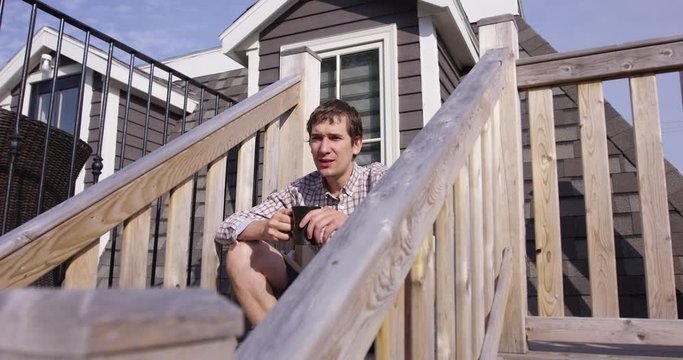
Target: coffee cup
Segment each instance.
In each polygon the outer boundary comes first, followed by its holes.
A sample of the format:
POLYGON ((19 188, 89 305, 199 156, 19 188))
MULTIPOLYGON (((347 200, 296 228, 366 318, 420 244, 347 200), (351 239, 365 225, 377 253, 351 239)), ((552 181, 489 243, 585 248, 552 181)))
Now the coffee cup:
POLYGON ((299 225, 302 220, 310 211, 321 208, 317 206, 292 206, 293 216, 293 221, 294 223, 292 235, 293 243, 296 245, 304 245, 308 244, 314 240, 307 237, 307 225, 301 228, 299 225))

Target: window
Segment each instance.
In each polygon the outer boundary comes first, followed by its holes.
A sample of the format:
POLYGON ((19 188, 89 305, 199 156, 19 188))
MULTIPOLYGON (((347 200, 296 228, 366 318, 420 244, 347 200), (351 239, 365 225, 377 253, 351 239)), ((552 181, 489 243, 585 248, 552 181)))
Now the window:
POLYGON ((363 122, 363 147, 361 153, 356 157, 356 162, 363 165, 373 162, 382 162, 384 158, 382 151, 382 120, 383 116, 380 68, 380 53, 378 48, 364 51, 338 54, 331 57, 323 58, 321 65, 321 103, 334 98, 338 98, 346 101, 357 109, 363 122))
POLYGON ((321 101, 337 98, 347 101, 358 110, 363 121, 364 138, 362 151, 356 159, 359 164, 366 164, 376 160, 390 166, 399 156, 398 68, 397 51, 397 32, 395 24, 378 27, 309 40, 282 46, 281 51, 306 46, 321 57, 321 101))
MULTIPOLYGON (((75 130, 79 89, 80 75, 58 78, 55 89, 52 119, 52 126, 56 127, 69 133, 73 134, 75 130)), ((50 94, 52 87, 52 80, 48 80, 33 85, 34 89, 32 95, 29 115, 30 117, 44 122, 48 122, 48 117, 50 94)))

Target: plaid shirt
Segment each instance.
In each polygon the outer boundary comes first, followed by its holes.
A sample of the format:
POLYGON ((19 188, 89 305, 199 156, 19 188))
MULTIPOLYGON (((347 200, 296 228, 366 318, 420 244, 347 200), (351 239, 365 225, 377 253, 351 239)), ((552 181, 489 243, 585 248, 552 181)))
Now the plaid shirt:
POLYGON ((226 250, 232 249, 236 244, 238 235, 253 221, 270 219, 279 209, 300 205, 326 207, 335 209, 347 215, 352 213, 384 174, 387 169, 382 163, 373 163, 366 166, 360 166, 354 163, 353 172, 347 183, 341 190, 338 198, 333 197, 331 193, 326 189, 322 176, 316 170, 294 181, 282 190, 271 194, 260 204, 248 210, 235 213, 224 220, 216 233, 215 241, 226 250))

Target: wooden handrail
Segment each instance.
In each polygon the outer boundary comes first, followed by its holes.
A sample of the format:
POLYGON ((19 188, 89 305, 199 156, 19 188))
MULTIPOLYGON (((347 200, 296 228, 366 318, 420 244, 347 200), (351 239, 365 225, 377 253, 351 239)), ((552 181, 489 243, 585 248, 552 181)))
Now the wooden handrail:
POLYGON ((607 80, 648 73, 657 73, 683 70, 683 36, 669 37, 619 45, 569 52, 552 54, 518 60, 517 65, 517 79, 519 90, 549 86, 556 86, 592 80, 607 80))
POLYGON ((0 320, 5 325, 0 330, 0 358, 44 358, 76 359, 97 358, 133 358, 137 355, 146 358, 187 358, 188 354, 201 359, 229 359, 236 343, 235 338, 243 333, 244 321, 240 309, 215 292, 207 290, 150 289, 146 290, 104 290, 74 291, 55 289, 37 289, 33 288, 0 292, 0 320))
POLYGON ((427 232, 432 226, 443 203, 445 195, 454 182, 457 174, 466 161, 473 146, 502 91, 505 78, 503 67, 513 61, 511 53, 498 49, 487 52, 449 99, 422 130, 335 237, 312 261, 281 299, 262 324, 257 327, 240 347, 236 355, 240 358, 277 358, 300 359, 329 358, 360 358, 370 345, 382 322, 385 313, 391 306, 419 250, 427 232))
POLYGON ((298 104, 300 77, 296 76, 278 81, 257 94, 241 102, 184 135, 83 192, 8 233, 0 238, 0 288, 24 286, 86 247, 102 234, 147 206, 155 199, 184 181, 201 168, 222 156, 246 138, 276 119, 284 113, 298 104))

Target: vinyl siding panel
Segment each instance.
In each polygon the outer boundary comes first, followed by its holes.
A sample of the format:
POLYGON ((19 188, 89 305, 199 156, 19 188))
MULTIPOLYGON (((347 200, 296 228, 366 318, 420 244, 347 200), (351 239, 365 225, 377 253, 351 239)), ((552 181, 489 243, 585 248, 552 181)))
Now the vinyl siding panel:
POLYGON ((449 53, 442 40, 441 36, 437 32, 437 39, 438 57, 440 86, 441 102, 445 102, 459 84, 464 73, 464 71, 456 66, 451 55, 449 53))

